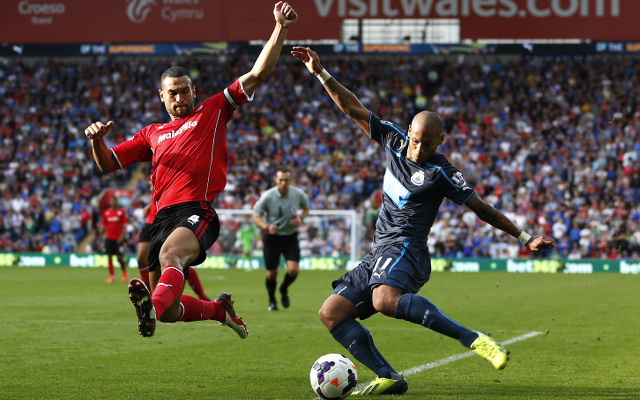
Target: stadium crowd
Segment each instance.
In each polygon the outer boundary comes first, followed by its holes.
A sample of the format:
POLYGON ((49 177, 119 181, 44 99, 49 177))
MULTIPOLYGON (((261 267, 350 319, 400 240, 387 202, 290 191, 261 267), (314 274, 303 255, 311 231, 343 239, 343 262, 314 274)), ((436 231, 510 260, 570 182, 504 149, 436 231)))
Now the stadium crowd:
MULTIPOLYGON (((323 65, 380 117, 409 125, 413 114, 427 107, 443 116, 447 138, 438 151, 445 153, 479 194, 531 233, 545 233, 557 239, 556 249, 537 256, 565 258, 640 258, 640 89, 634 84, 640 77, 640 58, 625 56, 551 57, 503 57, 469 56, 465 59, 421 56, 323 56, 323 65)), ((111 145, 124 140, 147 124, 168 119, 157 95, 159 75, 173 62, 191 69, 200 100, 221 91, 249 66, 254 56, 221 55, 175 59, 146 58, 42 59, 0 59, 0 192, 0 252, 85 252, 77 245, 99 224, 98 198, 104 189, 133 185, 140 195, 129 208, 131 224, 123 251, 134 254, 137 233, 143 221, 141 210, 149 200, 149 184, 128 169, 112 174, 101 174, 92 159, 83 130, 92 120, 115 121, 115 127, 107 138, 111 145)), ((228 185, 213 207, 251 209, 259 194, 271 186, 276 166, 285 164, 293 171, 295 184, 309 194, 312 209, 357 209, 363 217, 362 252, 369 251, 385 166, 378 148, 370 145, 357 126, 333 105, 317 80, 305 73, 303 65, 284 55, 273 74, 254 96, 261 100, 243 106, 228 125, 229 163, 228 185)), ((517 241, 479 221, 471 211, 446 201, 429 237, 432 257, 532 257, 517 241)), ((303 255, 348 255, 349 222, 340 218, 331 221, 314 216, 300 231, 303 255)), ((235 237, 240 219, 224 221, 220 238, 211 253, 239 253, 235 237)), ((89 250, 100 251, 98 239, 89 250)))

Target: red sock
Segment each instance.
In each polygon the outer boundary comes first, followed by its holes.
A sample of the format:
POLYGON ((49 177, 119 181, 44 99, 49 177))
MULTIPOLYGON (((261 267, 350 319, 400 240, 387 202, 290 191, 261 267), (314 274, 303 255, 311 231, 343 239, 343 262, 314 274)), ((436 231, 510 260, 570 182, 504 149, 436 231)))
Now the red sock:
POLYGON ((199 300, 209 300, 209 297, 205 294, 198 275, 194 268, 189 268, 188 282, 190 286, 198 296, 199 300))
POLYGON ((119 262, 120 262, 121 270, 122 268, 123 273, 126 273, 126 263, 123 257, 119 262))
POLYGON ((223 322, 225 318, 225 311, 219 302, 215 301, 214 302, 204 301, 188 295, 181 295, 181 304, 183 308, 183 312, 179 320, 184 322, 208 320, 214 320, 223 322))
POLYGON ((152 301, 155 307, 157 318, 160 318, 163 313, 170 307, 177 298, 181 295, 184 283, 184 279, 182 271, 178 268, 174 266, 168 266, 163 272, 155 289, 152 295, 152 301))
POLYGON ((111 256, 109 256, 108 259, 108 264, 109 276, 112 277, 114 276, 114 270, 113 261, 111 256))
POLYGON ((149 280, 149 276, 148 265, 144 264, 146 265, 140 265, 138 266, 141 278, 149 290, 151 290, 150 282, 149 280))

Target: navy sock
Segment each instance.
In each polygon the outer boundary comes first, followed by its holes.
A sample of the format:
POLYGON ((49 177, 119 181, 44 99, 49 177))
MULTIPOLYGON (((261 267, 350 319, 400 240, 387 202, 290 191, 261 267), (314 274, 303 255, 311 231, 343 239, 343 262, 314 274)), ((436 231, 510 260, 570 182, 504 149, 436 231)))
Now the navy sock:
POLYGON ((330 331, 331 335, 344 347, 360 362, 368 368, 375 372, 378 377, 391 378, 391 374, 398 374, 384 358, 377 349, 371 336, 367 329, 353 318, 347 317, 338 322, 330 331))
POLYGON ((408 293, 401 296, 398 302, 396 312, 396 318, 419 324, 434 331, 458 340, 464 346, 469 348, 479 334, 464 327, 441 312, 438 307, 426 298, 418 295, 408 293))

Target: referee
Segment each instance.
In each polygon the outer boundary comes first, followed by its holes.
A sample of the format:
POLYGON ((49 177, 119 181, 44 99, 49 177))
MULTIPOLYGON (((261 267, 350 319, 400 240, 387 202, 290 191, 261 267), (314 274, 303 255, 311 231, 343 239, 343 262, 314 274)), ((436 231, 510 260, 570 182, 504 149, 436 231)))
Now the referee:
POLYGON ((301 190, 290 185, 291 174, 288 169, 282 167, 277 170, 275 178, 276 186, 264 192, 254 207, 253 219, 256 225, 263 230, 263 252, 266 269, 266 286, 269 298, 269 311, 279 311, 275 295, 277 280, 277 271, 281 255, 284 255, 287 269, 287 273, 282 283, 279 287, 283 307, 288 308, 290 304, 288 293, 288 288, 296 278, 299 272, 300 250, 297 230, 302 224, 309 213, 309 200, 307 195, 301 190), (303 209, 301 215, 296 214, 299 208, 303 209))

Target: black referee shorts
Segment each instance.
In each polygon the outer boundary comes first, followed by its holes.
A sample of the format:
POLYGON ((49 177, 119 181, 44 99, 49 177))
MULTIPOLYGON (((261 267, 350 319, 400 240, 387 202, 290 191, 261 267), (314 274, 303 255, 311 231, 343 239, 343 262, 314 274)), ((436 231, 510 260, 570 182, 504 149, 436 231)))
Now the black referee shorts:
POLYGON ((290 235, 272 235, 265 232, 263 236, 263 253, 266 270, 274 270, 278 268, 280 261, 281 255, 284 255, 286 261, 300 262, 300 250, 297 232, 290 235))
MULTIPOLYGON (((159 211, 155 218, 150 230, 151 237, 150 252, 148 260, 149 264, 149 271, 154 271, 160 267, 159 257, 159 253, 162 246, 172 232, 179 227, 185 227, 191 230, 196 236, 201 248, 200 254, 192 264, 197 265, 203 262, 206 258, 206 252, 218 238, 220 230, 220 224, 219 219, 215 211, 209 203, 205 202, 185 202, 165 207, 159 211)), ((185 278, 188 277, 188 266, 184 266, 184 270, 185 278)))

